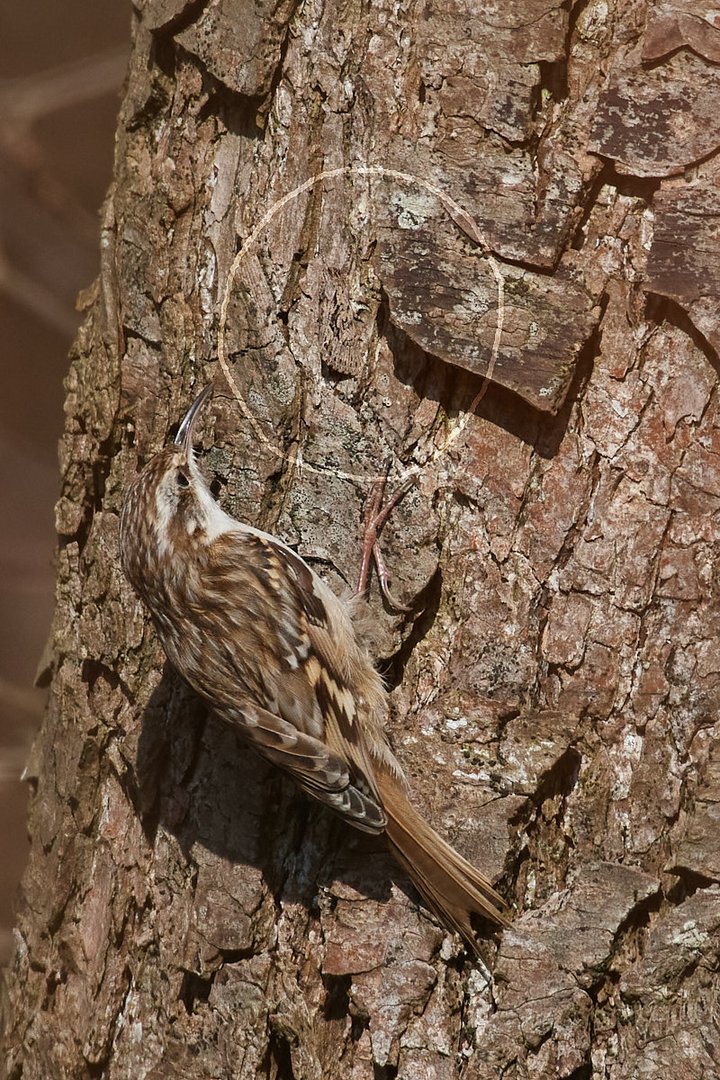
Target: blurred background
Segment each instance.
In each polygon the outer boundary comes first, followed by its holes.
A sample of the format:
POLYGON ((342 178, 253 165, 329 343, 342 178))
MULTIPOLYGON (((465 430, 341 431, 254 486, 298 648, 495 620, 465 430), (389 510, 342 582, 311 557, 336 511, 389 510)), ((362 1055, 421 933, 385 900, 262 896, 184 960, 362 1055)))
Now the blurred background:
POLYGON ((76 294, 91 283, 98 271, 99 209, 111 179, 115 124, 129 49, 131 6, 121 0, 63 0, 62 4, 25 0, 20 4, 4 4, 0 10, 0 425, 0 491, 2 495, 0 543, 0 813, 0 965, 9 958, 14 899, 27 856, 26 791, 20 777, 35 730, 40 722, 47 693, 33 688, 35 673, 47 638, 53 605, 53 506, 59 487, 56 447, 62 424, 63 380, 67 367, 67 354, 79 321, 75 308, 76 294))

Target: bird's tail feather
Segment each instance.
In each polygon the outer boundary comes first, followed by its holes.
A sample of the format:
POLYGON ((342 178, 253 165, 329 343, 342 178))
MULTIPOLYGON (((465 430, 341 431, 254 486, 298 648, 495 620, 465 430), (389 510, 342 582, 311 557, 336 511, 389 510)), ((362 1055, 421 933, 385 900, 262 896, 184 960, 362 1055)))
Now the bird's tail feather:
POLYGON ((407 871, 424 899, 445 925, 459 933, 472 949, 478 949, 471 921, 472 913, 499 926, 508 926, 505 902, 483 875, 434 831, 410 803, 396 780, 386 774, 376 777, 387 819, 386 834, 393 854, 407 871))

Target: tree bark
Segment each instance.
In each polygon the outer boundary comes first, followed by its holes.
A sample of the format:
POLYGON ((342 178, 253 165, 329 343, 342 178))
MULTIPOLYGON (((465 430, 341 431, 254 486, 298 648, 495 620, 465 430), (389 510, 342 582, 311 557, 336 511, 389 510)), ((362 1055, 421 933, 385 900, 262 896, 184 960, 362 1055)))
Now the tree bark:
POLYGON ((496 1077, 709 1077, 720 1071, 717 973, 720 876, 717 585, 712 556, 720 534, 720 425, 717 388, 719 262, 717 164, 720 34, 697 3, 578 5, 518 0, 493 8, 455 5, 137 1, 133 53, 119 122, 114 183, 104 208, 101 265, 67 379, 50 707, 30 761, 32 845, 4 1002, 9 1077, 49 1077, 489 1080, 496 1077), (494 879, 516 908, 512 928, 484 943, 482 963, 467 957, 430 917, 380 843, 359 836, 307 801, 194 698, 170 669, 118 566, 117 519, 127 482, 170 434, 198 387, 215 376, 219 313, 235 250, 274 203, 323 169, 349 170, 302 193, 268 223, 231 286, 227 331, 231 367, 254 422, 223 392, 201 436, 222 505, 237 517, 283 536, 342 590, 356 573, 363 501, 384 460, 429 462, 383 534, 385 557, 413 614, 397 618, 372 591, 371 611, 391 698, 390 736, 427 818, 494 879), (499 261, 505 283, 501 345, 488 394, 459 429, 491 360, 499 303, 488 251, 499 261), (441 189, 473 217, 488 250, 455 221, 428 186, 441 189), (354 170, 370 163, 418 180, 354 170))

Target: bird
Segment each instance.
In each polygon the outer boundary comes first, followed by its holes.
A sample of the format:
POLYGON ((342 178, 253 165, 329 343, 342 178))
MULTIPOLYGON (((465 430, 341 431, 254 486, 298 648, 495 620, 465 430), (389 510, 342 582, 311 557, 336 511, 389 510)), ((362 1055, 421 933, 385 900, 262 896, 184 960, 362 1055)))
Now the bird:
POLYGON ((149 611, 167 658, 188 684, 264 758, 290 775, 302 790, 362 832, 385 835, 390 849, 432 911, 473 950, 478 950, 474 914, 499 928, 508 925, 506 904, 487 878, 437 833, 410 802, 407 780, 386 735, 387 692, 357 626, 360 597, 340 598, 294 549, 275 536, 231 517, 217 502, 199 465, 192 441, 196 424, 213 391, 212 382, 198 394, 180 424, 175 438, 157 452, 127 488, 120 516, 120 554, 125 575, 149 611))

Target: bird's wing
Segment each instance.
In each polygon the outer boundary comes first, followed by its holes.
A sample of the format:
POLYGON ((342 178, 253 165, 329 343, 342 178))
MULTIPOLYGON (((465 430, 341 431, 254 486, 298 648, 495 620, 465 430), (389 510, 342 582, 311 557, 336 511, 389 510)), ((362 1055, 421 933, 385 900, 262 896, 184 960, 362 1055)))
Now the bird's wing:
POLYGON ((239 724, 245 736, 266 759, 290 773, 303 790, 345 818, 357 828, 370 833, 381 833, 385 828, 387 820, 383 807, 376 794, 367 787, 363 777, 330 750, 326 744, 302 732, 276 715, 259 707, 252 702, 247 702, 225 713, 239 724))
POLYGON ((348 818, 356 826, 376 833, 384 828, 385 817, 357 710, 376 706, 379 682, 367 657, 359 669, 369 686, 358 685, 357 664, 362 659, 346 607, 296 554, 270 536, 238 530, 221 535, 211 544, 202 581, 203 605, 192 617, 201 626, 203 657, 191 682, 226 715, 235 720, 264 756, 291 773, 306 791, 348 818))

